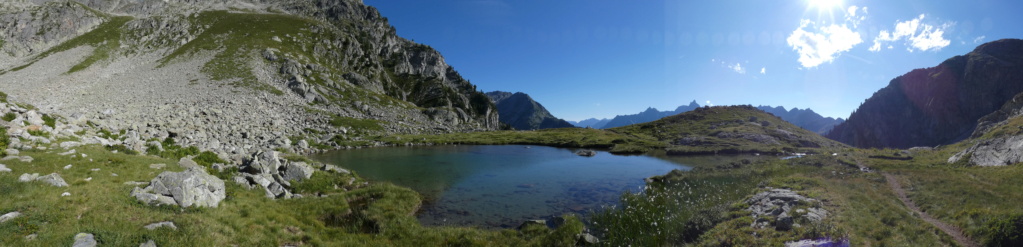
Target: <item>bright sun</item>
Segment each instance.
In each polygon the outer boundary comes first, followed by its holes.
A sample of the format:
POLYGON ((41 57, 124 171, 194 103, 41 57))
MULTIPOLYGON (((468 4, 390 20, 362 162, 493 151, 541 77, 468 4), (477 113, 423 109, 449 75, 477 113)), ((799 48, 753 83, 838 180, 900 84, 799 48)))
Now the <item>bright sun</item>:
POLYGON ((841 7, 842 1, 843 0, 808 0, 809 4, 811 8, 815 8, 819 10, 828 10, 836 8, 841 7))

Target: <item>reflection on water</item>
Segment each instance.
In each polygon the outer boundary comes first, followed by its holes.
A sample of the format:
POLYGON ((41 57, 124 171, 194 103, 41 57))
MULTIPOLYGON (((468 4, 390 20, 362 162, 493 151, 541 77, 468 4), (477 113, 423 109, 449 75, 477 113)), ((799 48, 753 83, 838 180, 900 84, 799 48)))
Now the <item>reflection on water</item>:
POLYGON ((709 162, 728 162, 717 159, 652 156, 616 156, 603 151, 592 157, 584 157, 574 154, 575 150, 548 147, 511 145, 503 146, 461 146, 402 147, 344 150, 313 156, 316 160, 336 164, 353 170, 367 179, 389 182, 414 189, 423 195, 426 201, 418 216, 423 225, 443 225, 476 226, 490 228, 513 227, 526 220, 552 217, 568 213, 584 213, 601 205, 617 203, 619 195, 626 190, 639 191, 647 177, 664 174, 674 169, 689 170, 687 164, 709 162))

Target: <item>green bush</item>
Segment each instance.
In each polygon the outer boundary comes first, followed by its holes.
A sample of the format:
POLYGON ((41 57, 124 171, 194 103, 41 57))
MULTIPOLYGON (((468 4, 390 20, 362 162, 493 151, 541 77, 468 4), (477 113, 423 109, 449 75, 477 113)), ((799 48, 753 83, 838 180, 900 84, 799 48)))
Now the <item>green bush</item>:
POLYGON ((984 246, 1023 246, 1023 214, 1015 214, 1004 217, 1000 217, 990 220, 986 225, 983 230, 987 235, 984 242, 984 246))
POLYGON ((198 164, 207 167, 211 167, 215 163, 227 164, 227 162, 219 158, 215 153, 208 151, 203 151, 192 160, 198 164))

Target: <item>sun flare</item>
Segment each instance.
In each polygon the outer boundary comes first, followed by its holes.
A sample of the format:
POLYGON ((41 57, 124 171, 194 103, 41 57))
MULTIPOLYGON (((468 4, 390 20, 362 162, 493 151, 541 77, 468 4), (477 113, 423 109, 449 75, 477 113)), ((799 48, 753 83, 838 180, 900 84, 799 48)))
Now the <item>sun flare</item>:
POLYGON ((842 3, 842 0, 808 0, 809 4, 811 8, 815 8, 819 10, 825 10, 837 8, 841 7, 842 3))

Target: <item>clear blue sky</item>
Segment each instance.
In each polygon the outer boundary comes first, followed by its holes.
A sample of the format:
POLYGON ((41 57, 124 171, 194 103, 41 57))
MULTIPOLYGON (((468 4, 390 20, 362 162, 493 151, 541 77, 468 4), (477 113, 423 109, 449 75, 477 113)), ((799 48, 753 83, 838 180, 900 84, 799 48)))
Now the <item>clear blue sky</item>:
POLYGON ((571 121, 637 113, 649 107, 668 110, 695 100, 701 104, 725 105, 744 104, 810 108, 825 116, 845 118, 877 90, 887 85, 890 80, 915 68, 932 67, 953 56, 967 53, 982 43, 1004 38, 1023 38, 1023 1, 874 1, 860 0, 729 1, 490 0, 364 0, 388 18, 400 36, 431 46, 441 52, 448 63, 483 91, 526 92, 557 116, 571 121))

